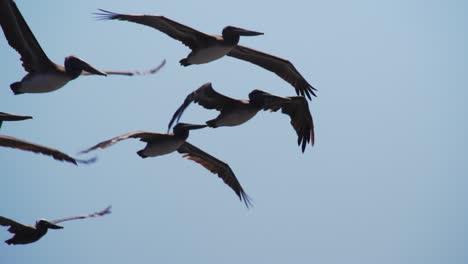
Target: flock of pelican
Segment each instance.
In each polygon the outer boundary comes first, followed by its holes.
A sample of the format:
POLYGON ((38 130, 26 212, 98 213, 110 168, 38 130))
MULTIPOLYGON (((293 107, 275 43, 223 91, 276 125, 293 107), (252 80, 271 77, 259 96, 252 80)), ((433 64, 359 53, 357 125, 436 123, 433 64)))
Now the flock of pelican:
MULTIPOLYGON (((135 131, 103 141, 79 153, 80 154, 109 147, 120 141, 131 138, 135 138, 146 143, 145 147, 136 153, 142 158, 154 157, 178 151, 183 157, 198 163, 222 179, 226 185, 232 189, 238 197, 248 208, 252 203, 229 165, 188 142, 189 131, 209 127, 214 128, 222 126, 238 126, 250 120, 261 110, 275 112, 279 110, 291 118, 291 124, 297 135, 297 142, 303 153, 308 144, 314 145, 314 126, 308 103, 315 94, 316 89, 311 85, 306 80, 289 61, 269 54, 246 47, 238 44, 241 36, 257 36, 263 33, 232 26, 225 27, 220 35, 209 35, 162 16, 150 15, 136 15, 120 14, 100 9, 95 14, 99 20, 122 20, 144 25, 157 29, 172 38, 180 41, 191 49, 190 54, 179 62, 183 66, 207 63, 228 56, 249 62, 274 73, 294 87, 297 96, 282 97, 256 89, 249 93, 248 100, 234 99, 215 91, 211 83, 207 83, 187 95, 181 106, 176 110, 169 122, 167 132, 135 131), (192 103, 196 103, 207 109, 217 110, 221 113, 214 119, 206 121, 206 124, 193 124, 178 122, 185 110, 192 103)), ((42 49, 13 0, 0 0, 0 24, 9 45, 20 54, 23 68, 28 72, 21 81, 12 83, 10 87, 15 95, 30 93, 43 93, 55 91, 81 75, 128 75, 126 76, 153 74, 164 66, 165 60, 155 68, 143 71, 126 71, 100 70, 76 56, 65 57, 64 66, 57 65, 50 60, 42 49)), ((7 230, 15 235, 5 242, 9 244, 25 244, 35 242, 45 235, 48 229, 62 229, 57 223, 65 221, 106 215, 111 212, 109 207, 101 211, 88 215, 70 217, 52 221, 40 220, 33 226, 21 224, 5 217, 0 216, 0 225, 11 227, 7 230)), ((57 160, 69 162, 75 165, 79 163, 89 164, 95 162, 95 158, 84 160, 75 158, 59 150, 7 135, 0 135, 0 146, 38 153, 50 156, 57 160)), ((33 118, 30 116, 18 115, 0 112, 0 128, 3 121, 19 121, 33 118)))

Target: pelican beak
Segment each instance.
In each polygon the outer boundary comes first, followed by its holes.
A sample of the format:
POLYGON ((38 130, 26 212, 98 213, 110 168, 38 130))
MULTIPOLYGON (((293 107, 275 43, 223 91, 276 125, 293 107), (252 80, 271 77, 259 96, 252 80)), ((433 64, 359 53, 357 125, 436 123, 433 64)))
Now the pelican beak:
POLYGON ((188 130, 194 130, 204 128, 208 126, 205 124, 201 125, 197 124, 184 124, 184 126, 183 127, 188 130))
POLYGON ((106 73, 95 68, 89 64, 83 61, 80 62, 82 69, 90 73, 103 76, 107 76, 107 74, 106 73))
POLYGON ((63 227, 61 226, 56 225, 50 222, 47 222, 47 227, 51 229, 63 229, 63 227))
POLYGON ((240 28, 234 28, 231 30, 241 36, 254 36, 263 35, 264 33, 240 28))

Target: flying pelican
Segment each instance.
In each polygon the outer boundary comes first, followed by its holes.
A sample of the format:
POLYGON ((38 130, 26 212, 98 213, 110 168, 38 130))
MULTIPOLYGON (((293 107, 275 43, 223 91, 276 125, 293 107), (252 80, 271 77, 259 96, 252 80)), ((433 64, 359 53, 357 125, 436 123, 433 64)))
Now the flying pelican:
POLYGON ((15 94, 32 93, 42 93, 54 91, 62 87, 70 81, 82 75, 89 75, 93 74, 105 76, 113 74, 122 75, 147 74, 155 73, 164 65, 165 61, 156 68, 144 72, 108 71, 102 71, 95 68, 81 59, 75 56, 69 56, 65 58, 64 67, 56 64, 51 61, 44 52, 21 14, 14 1, 10 0, 0 0, 0 24, 7 40, 11 47, 15 49, 21 56, 22 65, 28 73, 20 82, 13 83, 10 87, 15 94))
POLYGON ((141 158, 154 157, 167 154, 176 151, 182 154, 183 157, 198 163, 213 173, 217 174, 237 195, 241 201, 243 201, 248 208, 250 204, 249 196, 244 191, 237 179, 234 173, 229 166, 229 165, 192 145, 186 141, 189 135, 189 130, 204 128, 207 125, 199 125, 183 123, 178 123, 173 129, 173 133, 160 133, 144 131, 137 131, 129 133, 101 142, 90 148, 81 152, 81 154, 89 152, 93 150, 106 148, 122 140, 130 138, 138 138, 142 141, 147 143, 145 148, 136 152, 141 158))
POLYGON ((209 35, 162 16, 150 15, 134 15, 120 14, 100 9, 101 13, 96 13, 98 19, 107 20, 123 20, 145 25, 156 29, 181 42, 192 50, 188 57, 180 60, 180 64, 184 66, 207 63, 227 55, 232 57, 250 62, 276 74, 294 87, 298 95, 306 96, 311 100, 311 94, 315 96, 314 89, 296 69, 292 63, 287 60, 246 47, 238 44, 240 36, 253 36, 262 35, 263 33, 230 26, 225 27, 222 32, 222 36, 214 35, 209 35))
POLYGON ((18 115, 1 112, 0 113, 0 129, 2 125, 3 120, 4 121, 19 121, 28 119, 32 119, 32 116, 30 116, 18 115))
POLYGON ((297 133, 298 139, 298 145, 301 145, 303 153, 308 142, 314 145, 314 128, 312 116, 311 116, 307 101, 303 96, 281 97, 270 94, 260 90, 254 90, 249 95, 249 100, 238 100, 222 95, 214 90, 211 83, 206 83, 199 88, 188 95, 183 103, 174 114, 168 125, 169 130, 174 122, 179 120, 187 107, 193 102, 197 103, 207 109, 214 109, 221 112, 216 118, 206 122, 207 125, 214 128, 222 126, 235 126, 243 124, 255 116, 261 110, 268 110, 275 112, 281 109, 283 113, 289 115, 291 119, 291 124, 297 133))
POLYGON ((10 226, 8 230, 9 232, 14 234, 13 237, 5 241, 8 245, 27 244, 35 242, 42 238, 46 234, 49 229, 63 229, 63 227, 57 225, 58 223, 71 220, 82 219, 101 216, 112 213, 110 212, 111 206, 109 206, 101 211, 92 214, 86 215, 69 217, 55 220, 49 221, 42 219, 36 222, 34 226, 30 225, 24 225, 8 218, 0 216, 0 225, 5 226, 10 226))
POLYGON ((80 160, 73 158, 66 154, 56 149, 33 143, 17 138, 9 136, 4 135, 0 135, 0 147, 6 147, 18 149, 42 154, 46 155, 51 156, 56 160, 69 162, 74 164, 81 163, 87 164, 95 162, 97 158, 93 158, 88 160, 80 160))

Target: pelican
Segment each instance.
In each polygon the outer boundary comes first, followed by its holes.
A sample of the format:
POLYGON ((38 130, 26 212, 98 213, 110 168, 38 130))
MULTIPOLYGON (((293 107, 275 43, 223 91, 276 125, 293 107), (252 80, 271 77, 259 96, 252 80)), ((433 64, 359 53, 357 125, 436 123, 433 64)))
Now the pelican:
POLYGON ((241 201, 243 201, 248 208, 250 204, 249 196, 244 191, 229 165, 192 145, 186 141, 189 135, 189 130, 204 128, 207 125, 199 125, 183 123, 178 123, 173 129, 173 133, 160 133, 144 131, 137 131, 121 135, 99 143, 92 147, 81 152, 81 154, 89 152, 93 150, 106 148, 122 140, 130 138, 138 138, 142 141, 147 143, 145 148, 136 152, 141 158, 154 157, 167 154, 176 151, 182 154, 183 157, 198 163, 213 173, 217 174, 237 195, 241 201))
POLYGON ((19 121, 28 119, 32 119, 32 116, 28 116, 20 115, 11 114, 3 112, 0 112, 0 129, 2 125, 3 120, 4 121, 19 121))
POLYGON ((208 126, 214 128, 222 126, 235 126, 243 124, 255 116, 261 110, 269 110, 275 112, 281 109, 283 113, 289 115, 291 119, 291 124, 297 133, 298 139, 298 145, 302 145, 302 152, 304 152, 308 142, 314 145, 314 127, 307 101, 303 96, 283 97, 276 96, 257 89, 253 91, 249 94, 249 100, 238 100, 222 95, 214 90, 211 83, 206 83, 199 88, 188 95, 181 106, 177 109, 169 123, 168 128, 169 130, 174 122, 179 120, 187 107, 193 102, 197 103, 207 109, 214 109, 220 111, 219 116, 206 122, 208 126))
POLYGON ((93 158, 88 160, 79 160, 72 157, 56 149, 37 144, 13 137, 12 136, 0 135, 0 147, 6 147, 18 149, 42 154, 50 156, 57 160, 69 162, 74 164, 81 163, 87 164, 95 162, 97 158, 93 158))
POLYGON ((312 95, 316 96, 314 92, 315 88, 310 85, 300 73, 296 69, 292 63, 287 60, 246 47, 238 45, 240 36, 252 36, 263 35, 263 33, 226 25, 222 32, 222 36, 214 35, 209 35, 179 23, 163 16, 149 15, 133 15, 121 14, 99 9, 103 13, 96 13, 98 19, 107 20, 122 20, 136 23, 152 27, 181 42, 192 50, 188 57, 180 60, 180 64, 184 66, 207 63, 220 58, 226 55, 235 58, 250 62, 276 74, 294 87, 298 95, 307 96, 310 100, 312 95))
POLYGON ((9 86, 15 94, 32 93, 43 93, 55 91, 81 75, 100 75, 105 76, 113 74, 122 75, 149 74, 157 72, 164 64, 164 60, 158 67, 144 72, 108 71, 100 71, 81 59, 75 56, 69 56, 65 58, 64 67, 56 64, 51 61, 44 52, 21 14, 14 1, 10 0, 0 0, 0 24, 2 28, 9 45, 17 51, 21 56, 22 66, 29 73, 19 82, 15 82, 9 86))
POLYGON ((5 226, 9 226, 8 232, 15 234, 13 237, 5 241, 8 245, 27 244, 35 242, 42 238, 46 234, 49 229, 63 229, 63 227, 56 224, 62 222, 72 220, 89 218, 102 216, 110 213, 111 206, 109 206, 101 211, 91 214, 87 215, 75 216, 49 221, 43 219, 36 221, 35 226, 29 225, 24 225, 8 218, 0 216, 0 225, 5 226))

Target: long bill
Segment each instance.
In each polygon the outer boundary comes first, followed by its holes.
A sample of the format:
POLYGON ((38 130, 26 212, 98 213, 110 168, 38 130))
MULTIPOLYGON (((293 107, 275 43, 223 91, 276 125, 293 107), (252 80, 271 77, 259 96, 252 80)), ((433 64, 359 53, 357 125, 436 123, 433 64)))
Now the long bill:
POLYGON ((202 125, 198 124, 184 124, 183 128, 189 130, 194 130, 204 128, 208 126, 205 124, 202 125))
POLYGON ((108 75, 104 72, 99 70, 92 66, 88 63, 84 61, 80 60, 79 61, 79 65, 82 69, 83 70, 93 74, 105 76, 107 76, 108 75))
POLYGON ((265 33, 249 30, 235 27, 232 31, 232 32, 236 33, 241 36, 255 36, 262 35, 265 33))
POLYGON ((45 221, 47 224, 47 228, 54 229, 63 229, 63 227, 52 223, 47 221, 45 221))

